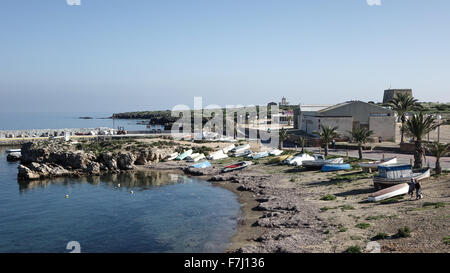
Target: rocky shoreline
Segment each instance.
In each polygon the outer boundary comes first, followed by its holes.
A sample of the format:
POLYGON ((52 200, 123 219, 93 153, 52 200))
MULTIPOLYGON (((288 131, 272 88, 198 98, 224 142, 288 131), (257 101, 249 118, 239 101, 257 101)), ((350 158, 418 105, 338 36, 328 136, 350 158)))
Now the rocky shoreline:
POLYGON ((40 143, 30 143, 22 145, 20 164, 18 168, 18 179, 21 181, 28 181, 47 178, 66 176, 77 177, 85 175, 100 175, 104 173, 117 173, 123 171, 135 170, 136 165, 144 165, 158 162, 174 151, 174 149, 168 148, 161 149, 153 148, 143 149, 137 152, 126 151, 122 151, 115 153, 107 151, 98 153, 88 151, 73 149, 66 144, 56 143, 47 143, 43 145, 40 143))

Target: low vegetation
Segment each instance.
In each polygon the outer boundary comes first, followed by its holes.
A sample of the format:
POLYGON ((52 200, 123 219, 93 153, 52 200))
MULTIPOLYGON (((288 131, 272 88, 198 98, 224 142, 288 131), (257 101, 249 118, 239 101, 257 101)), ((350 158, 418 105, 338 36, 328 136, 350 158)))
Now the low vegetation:
POLYGON ((389 235, 387 233, 381 232, 379 233, 375 236, 370 239, 374 241, 380 240, 383 240, 389 238, 389 235))
POLYGON ((326 195, 320 198, 320 200, 327 201, 332 201, 337 199, 337 197, 333 195, 329 194, 327 195, 326 195))
POLYGON ((361 253, 361 249, 360 246, 356 245, 352 246, 351 246, 347 248, 344 252, 345 253, 361 253))
POLYGON ((406 226, 407 227, 405 227, 398 229, 398 232, 393 236, 396 238, 404 238, 411 237, 411 232, 410 228, 406 226))
POLYGON ((363 222, 358 224, 354 227, 356 227, 362 229, 366 229, 370 227, 370 224, 368 223, 363 222))

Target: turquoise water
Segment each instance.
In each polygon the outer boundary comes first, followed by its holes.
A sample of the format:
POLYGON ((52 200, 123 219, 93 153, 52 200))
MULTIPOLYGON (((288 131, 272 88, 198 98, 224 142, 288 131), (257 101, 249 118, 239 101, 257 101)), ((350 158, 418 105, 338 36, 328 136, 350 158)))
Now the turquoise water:
POLYGON ((71 252, 66 249, 68 241, 78 241, 82 252, 224 252, 235 232, 240 206, 235 195, 229 191, 201 180, 160 172, 140 172, 81 179, 63 178, 18 185, 16 178, 17 172, 17 163, 7 163, 4 148, 0 148, 0 252, 49 252, 54 253, 71 252))

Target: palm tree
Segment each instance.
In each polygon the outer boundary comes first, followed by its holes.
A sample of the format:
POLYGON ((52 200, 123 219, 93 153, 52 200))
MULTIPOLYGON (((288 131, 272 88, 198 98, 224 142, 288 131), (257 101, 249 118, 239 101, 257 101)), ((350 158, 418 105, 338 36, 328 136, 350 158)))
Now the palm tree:
POLYGON ((445 156, 448 154, 450 154, 450 143, 444 144, 442 144, 436 141, 436 142, 429 144, 428 147, 429 150, 434 157, 436 157, 436 163, 435 168, 436 174, 441 174, 442 170, 440 163, 440 158, 445 156))
POLYGON ((415 141, 414 164, 414 168, 423 168, 423 158, 425 154, 425 150, 422 143, 422 140, 425 135, 437 128, 436 118, 431 115, 424 116, 422 112, 417 113, 419 114, 414 114, 413 117, 406 122, 406 129, 409 134, 414 137, 415 141))
POLYGON ((419 101, 411 96, 412 95, 399 93, 386 105, 392 107, 393 110, 397 113, 400 118, 402 126, 401 127, 401 143, 405 142, 404 141, 404 137, 406 118, 406 113, 410 111, 421 110, 422 106, 417 102, 419 101))
POLYGON ((304 148, 306 145, 306 138, 301 136, 300 135, 298 139, 300 144, 302 148, 301 153, 304 153, 304 148))
POLYGON ((279 149, 282 149, 283 147, 283 142, 286 140, 287 136, 287 130, 285 128, 281 128, 279 131, 279 149))
POLYGON ((361 161, 362 159, 362 146, 369 141, 369 138, 374 134, 373 131, 369 130, 366 128, 355 128, 349 133, 351 133, 351 137, 353 141, 354 141, 358 144, 359 158, 361 161))
POLYGON ((320 125, 321 131, 320 133, 315 132, 318 134, 325 144, 325 156, 328 156, 329 143, 333 140, 332 139, 337 137, 338 135, 337 131, 338 127, 337 126, 333 127, 320 125))

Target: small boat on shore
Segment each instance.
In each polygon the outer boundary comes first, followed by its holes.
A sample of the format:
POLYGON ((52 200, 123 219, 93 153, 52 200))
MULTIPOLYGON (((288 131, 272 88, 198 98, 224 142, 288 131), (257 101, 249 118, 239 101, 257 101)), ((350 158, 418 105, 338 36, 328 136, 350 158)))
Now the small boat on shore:
POLYGON ((235 145, 233 144, 231 145, 230 145, 222 149, 223 153, 226 154, 231 151, 231 150, 235 148, 235 145))
POLYGON ((392 165, 397 163, 397 157, 393 157, 391 158, 387 158, 387 159, 369 162, 367 162, 359 163, 359 166, 365 171, 373 171, 377 170, 379 166, 385 166, 392 165))
POLYGON ((413 170, 411 165, 407 165, 395 164, 397 165, 381 166, 378 167, 379 175, 374 177, 373 180, 375 188, 384 188, 404 183, 407 183, 413 178, 418 181, 425 179, 430 177, 431 173, 429 168, 425 168, 421 169, 413 170))
POLYGON ((328 172, 344 170, 349 170, 351 169, 351 165, 350 164, 346 164, 342 163, 343 164, 324 164, 321 169, 322 172, 328 172))
POLYGON ((171 154, 165 159, 168 161, 170 161, 176 159, 180 154, 176 152, 171 154))
POLYGON ((274 156, 278 156, 282 154, 283 152, 283 151, 278 149, 274 149, 274 150, 269 151, 269 155, 274 156))
POLYGON ((191 148, 190 150, 188 150, 182 153, 178 156, 177 155, 176 160, 183 160, 187 157, 191 155, 192 155, 193 151, 191 148))
POLYGON ((302 166, 304 161, 309 160, 315 160, 315 158, 314 157, 309 155, 309 154, 304 153, 302 154, 298 154, 294 156, 291 158, 287 159, 285 163, 289 165, 298 166, 302 166))
POLYGON ((247 161, 243 161, 232 165, 226 166, 222 169, 222 172, 227 173, 225 172, 230 172, 246 168, 252 164, 252 162, 247 161))
POLYGON ((240 153, 250 149, 250 145, 249 144, 245 144, 245 145, 238 146, 232 149, 231 150, 232 153, 237 154, 235 153, 240 153))
POLYGON ((208 161, 204 161, 199 163, 198 163, 191 166, 189 167, 192 168, 206 168, 211 167, 211 163, 208 161))
POLYGON ((241 151, 237 153, 233 153, 232 156, 235 157, 240 157, 249 156, 247 155, 252 154, 252 151, 250 150, 245 150, 241 151))
POLYGON ((6 153, 20 153, 21 151, 21 149, 6 149, 6 153))
POLYGON ((323 165, 328 164, 340 164, 344 163, 344 162, 343 158, 337 158, 329 159, 325 159, 325 156, 320 154, 313 154, 314 160, 305 160, 302 162, 302 166, 308 168, 314 169, 318 169, 322 168, 323 165))
POLYGON ((215 152, 214 152, 208 155, 207 158, 207 159, 212 160, 218 160, 223 159, 228 157, 228 155, 227 155, 222 151, 224 150, 220 150, 215 152))
POLYGON ((200 159, 205 159, 205 155, 203 154, 195 153, 197 154, 193 154, 190 156, 186 157, 186 161, 189 162, 196 162, 202 160, 200 159))
POLYGON ((266 157, 270 156, 269 155, 269 153, 267 152, 259 152, 257 153, 253 153, 248 155, 247 157, 254 159, 258 159, 266 157))
POLYGON ((404 183, 396 185, 395 185, 381 190, 374 193, 369 196, 368 199, 369 202, 376 202, 387 199, 397 196, 407 194, 409 191, 409 187, 408 183, 404 183))

